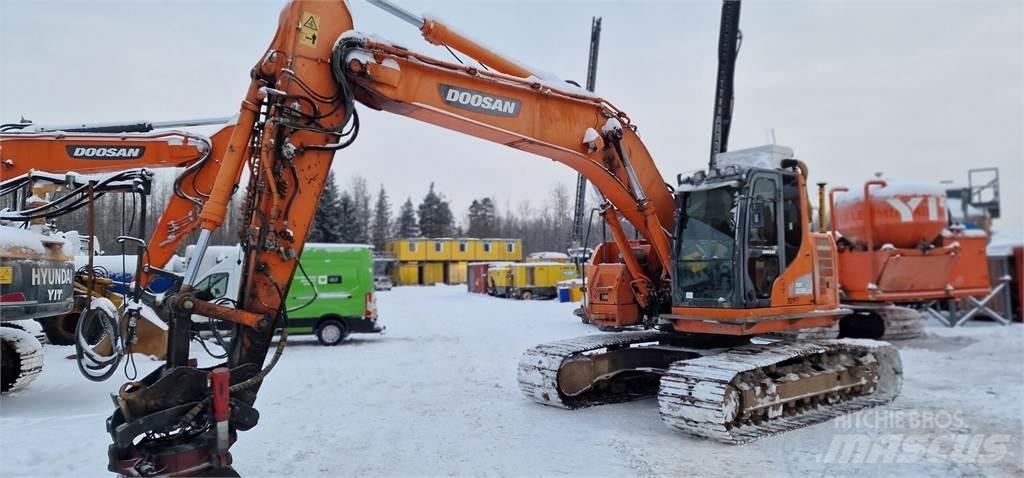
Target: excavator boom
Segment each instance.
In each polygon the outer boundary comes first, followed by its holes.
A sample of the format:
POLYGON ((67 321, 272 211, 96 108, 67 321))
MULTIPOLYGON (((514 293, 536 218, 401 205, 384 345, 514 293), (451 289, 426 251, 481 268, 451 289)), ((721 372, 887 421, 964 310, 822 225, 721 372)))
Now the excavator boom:
POLYGON ((198 226, 198 214, 212 188, 220 163, 218 158, 223 155, 225 146, 235 127, 229 123, 209 137, 180 131, 152 131, 154 127, 222 124, 231 118, 212 118, 191 121, 115 123, 99 125, 85 124, 58 126, 20 125, 16 128, 8 127, 0 136, 0 177, 4 182, 33 172, 93 174, 117 172, 140 168, 185 168, 174 182, 174 194, 166 206, 146 247, 145 264, 138 281, 144 287, 153 279, 155 268, 163 268, 186 236, 198 226))

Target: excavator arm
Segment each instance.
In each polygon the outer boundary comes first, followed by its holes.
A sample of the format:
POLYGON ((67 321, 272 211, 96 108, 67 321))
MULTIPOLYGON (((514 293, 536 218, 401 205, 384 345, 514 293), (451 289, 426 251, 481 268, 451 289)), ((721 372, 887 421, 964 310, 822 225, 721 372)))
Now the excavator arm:
POLYGON ((141 381, 124 384, 116 398, 117 408, 108 421, 110 470, 129 476, 177 475, 227 467, 232 462, 228 449, 239 431, 254 427, 259 415, 253 407, 260 384, 279 359, 287 340, 284 331, 268 364, 264 366, 275 332, 286 318, 284 302, 335 152, 352 143, 359 129, 354 102, 405 116, 549 158, 572 167, 597 186, 606 201, 604 213, 630 275, 637 304, 648 307, 668 281, 673 198, 627 115, 606 101, 569 84, 541 79, 528 69, 461 36, 438 21, 410 16, 431 42, 452 47, 491 67, 490 71, 449 63, 352 32, 353 23, 344 1, 295 1, 282 10, 276 36, 251 73, 252 81, 241 104, 236 126, 220 151, 214 151, 216 175, 198 217, 201 228, 194 257, 179 284, 153 304, 170 325, 167 362, 141 381), (212 231, 223 222, 231 195, 248 170, 242 239, 245 255, 239 301, 233 309, 212 302, 193 286, 212 231), (194 312, 237 324, 227 363, 211 368, 198 368, 189 355, 191 316, 194 312), (640 261, 619 220, 625 218, 648 243, 652 258, 640 261))
MULTIPOLYGON (((610 205, 655 247, 659 264, 667 270, 669 249, 667 226, 671 224, 674 210, 673 199, 650 155, 627 116, 608 102, 568 83, 553 83, 532 75, 524 78, 434 59, 388 43, 357 35, 350 35, 339 41, 347 77, 352 84, 359 102, 372 108, 387 111, 548 158, 566 165, 581 173, 596 186, 610 205)), ((452 46, 467 50, 472 48, 457 44, 452 46)))
POLYGON ((213 185, 226 144, 234 129, 233 125, 224 126, 209 138, 181 131, 133 131, 139 127, 133 123, 96 127, 83 125, 67 129, 84 131, 46 131, 46 127, 23 126, 27 131, 11 130, 0 134, 0 177, 5 182, 33 172, 63 174, 71 172, 85 175, 116 172, 140 168, 185 168, 174 181, 174 194, 166 205, 143 255, 146 262, 138 281, 144 287, 155 277, 153 271, 164 266, 173 255, 184 238, 198 226, 198 215, 213 185))

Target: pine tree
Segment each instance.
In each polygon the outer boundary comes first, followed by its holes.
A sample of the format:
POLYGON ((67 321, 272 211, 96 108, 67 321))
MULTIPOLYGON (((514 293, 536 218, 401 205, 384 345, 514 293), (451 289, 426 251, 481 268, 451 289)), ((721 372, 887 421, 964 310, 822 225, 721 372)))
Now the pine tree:
POLYGON ((347 243, 353 243, 358 242, 360 232, 359 227, 360 227, 355 206, 355 201, 349 193, 345 190, 341 195, 338 201, 337 215, 339 228, 338 229, 338 242, 347 243))
POLYGON ((495 237, 497 230, 497 219, 493 199, 485 198, 478 200, 474 199, 469 207, 468 218, 468 227, 467 234, 472 237, 495 237))
POLYGON ((366 180, 362 177, 357 175, 353 177, 351 181, 352 197, 355 223, 353 227, 355 234, 352 242, 361 243, 368 243, 370 239, 370 227, 373 214, 371 207, 371 195, 369 192, 366 180))
POLYGON ((452 231, 454 219, 450 209, 450 205, 443 197, 434 191, 434 183, 432 182, 427 194, 421 203, 418 208, 418 212, 420 231, 425 237, 445 237, 450 235, 452 231))
POLYGON ((399 238, 411 238, 420 236, 420 230, 417 221, 415 210, 411 198, 407 198, 406 202, 401 207, 395 227, 395 236, 399 238))
POLYGON ((328 174, 328 180, 322 193, 315 214, 313 224, 310 230, 308 241, 312 242, 321 242, 334 243, 339 242, 340 229, 339 204, 339 193, 333 170, 328 174))
POLYGON ((372 227, 371 228, 371 239, 373 244, 377 251, 383 251, 391 228, 391 207, 388 196, 384 188, 383 184, 381 184, 374 210, 372 227))

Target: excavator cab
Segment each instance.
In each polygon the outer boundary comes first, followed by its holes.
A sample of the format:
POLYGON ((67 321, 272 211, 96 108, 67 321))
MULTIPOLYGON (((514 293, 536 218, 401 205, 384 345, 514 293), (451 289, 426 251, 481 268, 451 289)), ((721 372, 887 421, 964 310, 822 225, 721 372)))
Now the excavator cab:
POLYGON ((845 311, 839 308, 835 272, 835 244, 830 237, 810 232, 810 208, 805 192, 806 166, 794 158, 791 148, 771 145, 718 154, 714 167, 679 178, 673 234, 672 257, 671 313, 660 316, 677 331, 723 335, 745 336, 807 328, 832 326, 845 311))
POLYGON ((793 171, 764 169, 757 168, 701 180, 698 185, 684 184, 675 196, 678 214, 674 227, 676 240, 673 252, 673 271, 672 304, 679 307, 746 308, 771 306, 772 287, 782 271, 793 262, 802 242, 802 216, 797 173, 793 171))

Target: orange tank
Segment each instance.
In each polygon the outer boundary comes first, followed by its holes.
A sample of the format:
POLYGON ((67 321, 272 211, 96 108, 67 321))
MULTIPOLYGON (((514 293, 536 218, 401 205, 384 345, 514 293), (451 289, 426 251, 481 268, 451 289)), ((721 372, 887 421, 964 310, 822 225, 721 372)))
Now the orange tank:
POLYGON ((908 181, 886 180, 873 180, 867 182, 862 189, 848 191, 844 188, 838 188, 833 192, 846 191, 833 198, 833 213, 832 220, 835 228, 846 240, 867 245, 871 249, 877 249, 887 245, 898 248, 912 248, 921 243, 932 243, 948 224, 945 192, 941 185, 908 181))

